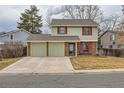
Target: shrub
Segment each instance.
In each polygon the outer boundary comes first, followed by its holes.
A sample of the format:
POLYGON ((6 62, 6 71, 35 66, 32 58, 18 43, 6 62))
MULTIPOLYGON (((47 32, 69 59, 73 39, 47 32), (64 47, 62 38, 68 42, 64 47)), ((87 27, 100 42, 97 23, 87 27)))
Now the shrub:
POLYGON ((6 43, 2 45, 2 56, 8 58, 21 57, 23 56, 24 52, 24 47, 22 43, 20 42, 4 42, 6 43))
POLYGON ((0 61, 2 61, 2 51, 0 49, 0 61))

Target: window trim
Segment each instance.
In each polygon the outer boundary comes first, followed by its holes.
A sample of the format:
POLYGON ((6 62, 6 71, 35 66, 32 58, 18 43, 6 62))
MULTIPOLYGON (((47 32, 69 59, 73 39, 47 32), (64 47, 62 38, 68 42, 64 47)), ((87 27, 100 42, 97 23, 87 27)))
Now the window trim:
POLYGON ((67 34, 67 26, 58 26, 57 29, 57 34, 67 34), (61 27, 65 28, 64 29, 64 33, 61 33, 60 30, 61 27))
POLYGON ((91 36, 92 34, 92 27, 91 26, 89 27, 82 27, 82 35, 91 36), (85 28, 89 28, 90 30, 90 34, 86 34, 86 32, 85 28))

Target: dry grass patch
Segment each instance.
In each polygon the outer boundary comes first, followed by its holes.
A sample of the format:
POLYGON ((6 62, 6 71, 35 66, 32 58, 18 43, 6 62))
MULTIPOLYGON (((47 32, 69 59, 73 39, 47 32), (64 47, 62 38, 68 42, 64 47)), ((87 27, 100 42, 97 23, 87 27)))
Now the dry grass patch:
POLYGON ((74 69, 79 70, 83 69, 81 70, 92 69, 113 69, 120 68, 124 68, 124 58, 120 57, 109 57, 111 56, 106 57, 92 56, 84 55, 86 56, 82 55, 84 56, 80 56, 71 58, 71 62, 74 68, 74 69))
POLYGON ((0 62, 0 70, 14 63, 20 59, 21 58, 6 58, 1 61, 0 62))

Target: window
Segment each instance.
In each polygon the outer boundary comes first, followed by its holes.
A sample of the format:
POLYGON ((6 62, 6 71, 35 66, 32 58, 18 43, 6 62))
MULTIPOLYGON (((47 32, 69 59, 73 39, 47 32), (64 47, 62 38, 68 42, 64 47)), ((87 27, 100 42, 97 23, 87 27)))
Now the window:
POLYGON ((115 35, 114 34, 110 36, 110 41, 114 41, 115 39, 115 35))
POLYGON ((13 40, 13 34, 11 34, 10 37, 11 40, 13 40))
POLYGON ((83 31, 82 34, 85 35, 92 35, 92 27, 83 27, 82 30, 83 31))
POLYGON ((112 45, 109 45, 109 48, 112 48, 112 45))
POLYGON ((103 45, 100 45, 100 48, 103 48, 103 45))
POLYGON ((67 34, 67 27, 58 27, 58 34, 67 34))
POLYGON ((64 34, 65 32, 65 27, 60 27, 59 32, 60 34, 64 34))

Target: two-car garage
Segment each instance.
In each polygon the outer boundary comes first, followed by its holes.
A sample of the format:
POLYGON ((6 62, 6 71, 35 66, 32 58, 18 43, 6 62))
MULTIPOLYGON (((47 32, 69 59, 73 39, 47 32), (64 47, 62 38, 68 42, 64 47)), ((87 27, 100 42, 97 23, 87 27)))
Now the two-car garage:
POLYGON ((52 56, 65 56, 65 54, 63 53, 65 53, 64 49, 65 51, 64 46, 64 42, 40 42, 38 43, 31 43, 31 56, 38 57, 52 56))
POLYGON ((68 56, 72 56, 72 54, 74 54, 73 56, 76 55, 77 52, 76 47, 75 45, 77 45, 74 43, 79 41, 79 37, 77 36, 53 36, 49 34, 32 34, 28 37, 27 42, 27 56, 38 57, 48 57, 46 56, 53 57, 59 57, 68 56), (75 46, 72 46, 73 45, 75 46))

